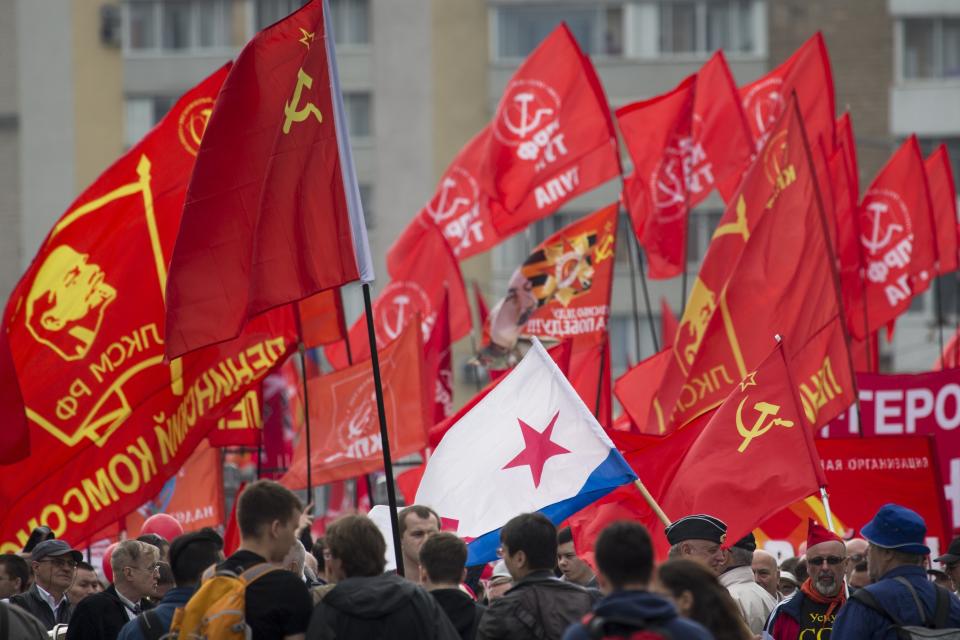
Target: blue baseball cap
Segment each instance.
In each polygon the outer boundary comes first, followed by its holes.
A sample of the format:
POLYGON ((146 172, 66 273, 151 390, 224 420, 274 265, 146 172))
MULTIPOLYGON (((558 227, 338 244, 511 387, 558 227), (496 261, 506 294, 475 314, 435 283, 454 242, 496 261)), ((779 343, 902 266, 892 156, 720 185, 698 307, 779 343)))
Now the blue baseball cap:
POLYGON ((875 546, 898 551, 909 554, 924 555, 930 554, 930 549, 925 543, 926 527, 924 519, 917 513, 905 507, 892 503, 888 503, 880 508, 874 518, 863 527, 861 531, 863 537, 875 546))
POLYGON ((62 540, 58 539, 52 539, 41 542, 35 546, 31 553, 31 560, 40 562, 43 558, 53 557, 57 557, 65 555, 69 555, 75 562, 79 562, 83 560, 83 555, 78 551, 71 548, 69 544, 62 540))

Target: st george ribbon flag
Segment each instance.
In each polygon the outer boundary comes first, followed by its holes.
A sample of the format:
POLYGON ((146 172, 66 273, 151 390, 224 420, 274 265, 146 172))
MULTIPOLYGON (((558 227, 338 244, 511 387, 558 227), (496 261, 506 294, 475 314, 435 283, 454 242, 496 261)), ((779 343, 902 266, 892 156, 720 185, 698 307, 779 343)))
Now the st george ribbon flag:
POLYGON ((373 270, 345 122, 332 36, 327 27, 324 2, 314 0, 291 15, 258 33, 242 50, 213 107, 192 174, 167 283, 166 353, 170 359, 204 346, 235 338, 248 320, 264 312, 354 280, 373 281, 373 270))
POLYGON ((556 524, 622 485, 637 477, 541 344, 536 340, 521 362, 446 433, 429 460, 416 496, 416 503, 433 507, 450 530, 469 540, 468 566, 495 560, 499 543, 499 529, 519 513, 540 511, 556 524))

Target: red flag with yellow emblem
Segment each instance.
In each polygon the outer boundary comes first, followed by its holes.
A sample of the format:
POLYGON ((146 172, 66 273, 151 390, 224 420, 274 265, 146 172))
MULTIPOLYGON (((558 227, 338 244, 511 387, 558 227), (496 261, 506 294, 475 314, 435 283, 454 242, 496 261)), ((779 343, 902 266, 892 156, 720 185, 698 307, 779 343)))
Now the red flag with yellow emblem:
POLYGON ((215 104, 193 171, 167 283, 167 355, 172 357, 237 336, 247 320, 265 311, 358 279, 373 281, 373 271, 344 118, 332 39, 326 27, 323 1, 316 0, 259 33, 243 48, 215 104))
POLYGON ((297 338, 292 316, 287 308, 268 313, 249 323, 238 338, 169 362, 164 355, 164 288, 167 263, 175 241, 188 180, 205 119, 228 71, 226 66, 185 94, 156 128, 105 171, 58 220, 7 303, 4 321, 28 419, 34 454, 20 463, 0 468, 0 553, 19 550, 34 526, 47 524, 59 538, 75 541, 86 539, 154 496, 223 415, 288 354, 297 338))

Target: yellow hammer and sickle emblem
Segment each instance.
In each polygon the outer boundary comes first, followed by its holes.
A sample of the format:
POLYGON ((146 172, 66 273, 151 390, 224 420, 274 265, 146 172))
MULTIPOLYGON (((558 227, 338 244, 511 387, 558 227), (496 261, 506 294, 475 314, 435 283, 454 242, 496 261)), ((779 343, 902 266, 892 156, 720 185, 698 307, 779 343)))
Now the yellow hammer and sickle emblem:
POLYGON ((323 115, 314 103, 307 101, 305 105, 301 110, 297 108, 300 102, 302 92, 305 87, 308 90, 312 88, 313 80, 302 68, 298 72, 298 79, 292 100, 285 104, 284 112, 286 117, 282 129, 284 134, 288 134, 294 122, 302 122, 312 115, 316 117, 317 121, 323 123, 323 115))
POLYGON ((740 435, 745 439, 738 449, 740 453, 744 452, 753 439, 762 435, 775 426, 783 426, 789 428, 794 426, 794 421, 775 418, 764 423, 768 416, 776 416, 780 410, 780 406, 765 402, 757 402, 753 406, 760 414, 751 428, 747 430, 742 418, 742 410, 749 397, 745 396, 738 405, 736 416, 737 429, 740 435))
POLYGON ((613 251, 612 246, 614 242, 613 234, 607 234, 603 239, 596 249, 595 252, 595 263, 599 263, 612 257, 613 255, 613 251))
POLYGON ((741 234, 745 242, 749 241, 750 234, 748 224, 746 206, 744 198, 740 194, 736 207, 736 222, 724 224, 717 228, 714 237, 718 237, 729 234, 734 235, 741 234))

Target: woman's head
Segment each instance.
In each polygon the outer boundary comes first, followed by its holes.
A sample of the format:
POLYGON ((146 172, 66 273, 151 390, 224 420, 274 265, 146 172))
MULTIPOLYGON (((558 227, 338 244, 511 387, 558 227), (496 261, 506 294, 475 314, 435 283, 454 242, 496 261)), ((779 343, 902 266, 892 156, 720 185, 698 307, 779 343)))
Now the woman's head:
POLYGON ((752 637, 742 620, 737 605, 712 571, 701 563, 685 559, 675 559, 666 562, 658 567, 652 589, 674 602, 680 614, 700 623, 713 633, 717 640, 736 640, 752 637))

